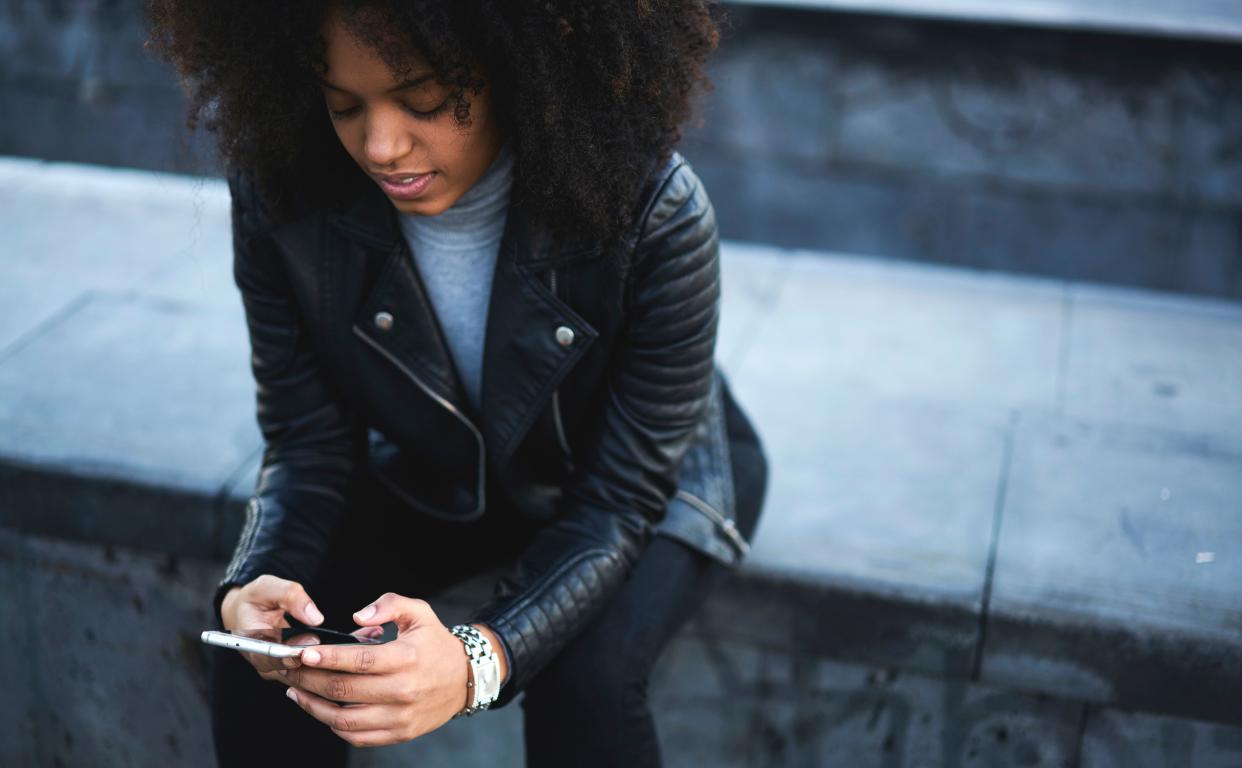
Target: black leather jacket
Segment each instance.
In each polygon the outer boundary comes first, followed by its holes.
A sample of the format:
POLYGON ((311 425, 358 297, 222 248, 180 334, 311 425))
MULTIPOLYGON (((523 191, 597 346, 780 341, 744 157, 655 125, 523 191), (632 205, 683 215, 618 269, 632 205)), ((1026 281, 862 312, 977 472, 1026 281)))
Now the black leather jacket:
POLYGON ((484 514, 487 488, 501 489, 516 509, 545 522, 515 569, 471 619, 491 626, 509 651, 511 673, 497 706, 509 701, 615 594, 654 532, 673 536, 729 565, 739 561, 748 545, 734 523, 734 498, 723 412, 729 389, 715 361, 721 277, 714 211, 696 175, 678 152, 650 173, 640 201, 642 214, 625 240, 625 267, 584 249, 558 269, 551 266, 549 240, 511 206, 496 267, 486 328, 481 415, 471 411, 391 205, 376 186, 345 213, 322 212, 277 225, 245 175, 231 174, 235 280, 241 292, 250 334, 258 420, 266 442, 259 482, 237 548, 215 596, 216 612, 227 589, 266 572, 308 584, 344 517, 361 472, 369 472, 419 513, 463 520, 484 514))

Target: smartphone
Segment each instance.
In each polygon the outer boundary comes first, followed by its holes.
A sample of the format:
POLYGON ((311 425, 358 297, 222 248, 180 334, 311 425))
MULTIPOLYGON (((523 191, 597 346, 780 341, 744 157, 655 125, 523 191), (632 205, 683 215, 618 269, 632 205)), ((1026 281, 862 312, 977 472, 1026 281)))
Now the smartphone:
POLYGON ((239 630, 233 633, 211 630, 201 632, 201 641, 206 644, 279 658, 296 657, 306 648, 318 645, 377 645, 389 642, 397 637, 397 627, 395 622, 386 622, 378 627, 364 627, 349 633, 318 627, 291 627, 267 629, 239 630))

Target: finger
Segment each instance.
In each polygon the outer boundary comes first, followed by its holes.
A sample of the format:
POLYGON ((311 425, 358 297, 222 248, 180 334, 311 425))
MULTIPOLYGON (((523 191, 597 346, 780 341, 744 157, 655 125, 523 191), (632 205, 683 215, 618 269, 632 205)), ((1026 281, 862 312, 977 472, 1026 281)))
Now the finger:
POLYGON ((262 679, 284 682, 286 675, 293 669, 297 667, 287 667, 283 666, 275 667, 261 667, 256 665, 255 668, 259 675, 262 679))
POLYGON ((339 645, 321 645, 303 650, 300 660, 302 667, 345 672, 356 674, 382 675, 391 673, 414 663, 414 649, 407 643, 390 642, 381 644, 339 645))
POLYGON ((285 677, 291 669, 296 669, 301 665, 297 658, 284 658, 279 660, 284 664, 280 667, 264 670, 260 670, 260 676, 265 679, 285 682, 285 677))
POLYGON ((286 695, 305 711, 313 717, 336 731, 346 732, 365 731, 385 729, 395 724, 398 714, 397 710, 392 706, 364 704, 342 707, 302 688, 291 687, 287 689, 286 695))
POLYGON ((332 670, 357 674, 377 675, 390 673, 396 670, 408 656, 403 648, 391 643, 377 646, 336 646, 326 645, 304 650, 302 658, 302 666, 322 670, 332 670))
POLYGON ((262 654, 250 652, 243 652, 242 654, 246 659, 262 676, 268 673, 273 673, 286 668, 281 659, 272 657, 262 654))
POLYGON ((397 676, 385 675, 364 675, 303 668, 286 671, 282 678, 286 684, 311 692, 330 701, 366 704, 394 704, 408 702, 413 696, 413 692, 404 689, 397 676))
POLYGON ((398 743, 403 740, 394 735, 392 731, 384 730, 358 731, 344 731, 333 728, 332 732, 355 747, 374 747, 390 745, 398 743))
POLYGON ((271 605, 278 606, 306 625, 317 626, 325 619, 300 583, 266 574, 257 578, 251 585, 253 592, 253 599, 271 605))
POLYGON ((284 656, 276 657, 254 653, 246 653, 247 658, 255 668, 261 672, 272 672, 283 671, 301 666, 300 656, 284 656))
POLYGON ((349 634, 362 639, 374 639, 381 638, 383 634, 383 630, 382 626, 363 626, 349 634))
POLYGON ((362 626, 377 626, 389 621, 397 622, 401 633, 437 618, 434 612, 425 600, 410 598, 388 592, 354 614, 355 621, 362 626))

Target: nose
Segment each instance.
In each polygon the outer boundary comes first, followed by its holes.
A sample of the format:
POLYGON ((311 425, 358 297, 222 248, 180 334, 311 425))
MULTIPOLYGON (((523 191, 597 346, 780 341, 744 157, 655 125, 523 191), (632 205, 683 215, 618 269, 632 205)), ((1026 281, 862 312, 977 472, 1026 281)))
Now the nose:
POLYGON ((364 154, 368 162, 375 168, 388 168, 410 152, 413 145, 413 139, 397 117, 386 110, 380 111, 376 110, 368 114, 364 140, 364 154))

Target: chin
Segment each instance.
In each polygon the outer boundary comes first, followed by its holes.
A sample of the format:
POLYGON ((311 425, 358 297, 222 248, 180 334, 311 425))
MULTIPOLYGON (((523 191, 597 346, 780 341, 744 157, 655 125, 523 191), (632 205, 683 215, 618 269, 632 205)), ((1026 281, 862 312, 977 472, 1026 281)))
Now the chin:
POLYGON ((448 206, 442 205, 440 200, 395 200, 391 198, 389 199, 398 211, 406 214, 426 216, 434 216, 445 210, 448 206))

